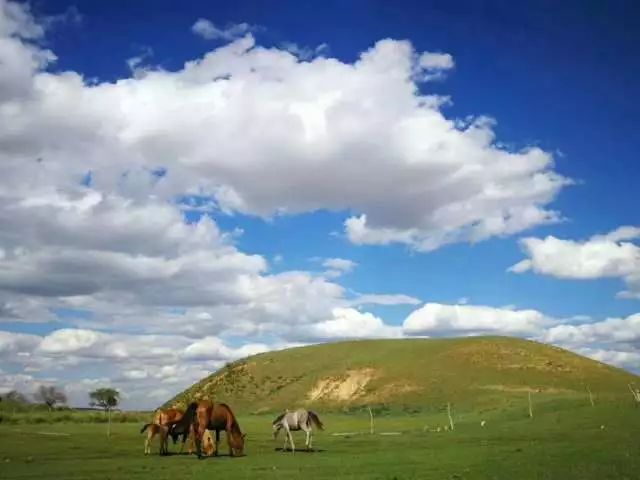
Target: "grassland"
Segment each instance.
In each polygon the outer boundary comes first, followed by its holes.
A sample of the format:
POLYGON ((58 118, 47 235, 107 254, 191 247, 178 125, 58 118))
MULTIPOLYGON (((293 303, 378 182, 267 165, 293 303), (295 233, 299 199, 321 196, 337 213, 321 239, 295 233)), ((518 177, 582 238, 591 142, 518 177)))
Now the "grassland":
MULTIPOLYGON (((315 437, 315 452, 284 453, 275 449, 283 444, 273 441, 270 430, 271 415, 242 415, 238 418, 247 435, 246 457, 228 458, 224 444, 221 457, 198 460, 193 455, 144 456, 142 452, 143 436, 138 433, 139 424, 114 423, 112 438, 106 439, 104 424, 0 425, 0 478, 5 479, 191 479, 228 478, 383 479, 548 479, 569 480, 640 479, 640 461, 638 435, 640 428, 640 409, 633 407, 630 395, 628 399, 596 398, 595 408, 584 399, 534 399, 534 419, 528 418, 526 401, 510 407, 479 412, 454 410, 455 432, 431 432, 448 421, 444 413, 426 413, 412 414, 392 412, 376 416, 376 435, 368 434, 369 422, 367 413, 337 414, 320 414, 327 428, 315 437), (338 436, 332 434, 355 431, 356 435, 338 436), (401 433, 397 435, 380 435, 385 432, 401 433)), ((304 443, 299 433, 296 437, 298 448, 304 443)))
MULTIPOLYGON (((140 424, 151 419, 151 414, 124 414, 114 418, 111 438, 107 438, 104 423, 77 423, 84 420, 105 422, 102 413, 28 412, 4 412, 0 426, 0 479, 56 478, 71 479, 203 479, 207 478, 404 479, 470 480, 475 479, 550 479, 567 480, 640 479, 640 412, 628 390, 628 383, 640 384, 637 376, 554 347, 516 339, 489 337, 451 340, 390 340, 335 343, 262 354, 228 365, 166 403, 184 403, 194 398, 207 397, 231 404, 247 437, 246 456, 239 458, 222 457, 199 460, 190 455, 144 456, 140 424), (282 438, 275 444, 269 427, 276 411, 298 405, 310 406, 319 413, 327 428, 315 437, 315 452, 282 453, 282 438), (451 404, 455 431, 443 431, 448 422, 446 404, 451 404), (369 407, 375 414, 375 434, 369 434, 369 407), (529 397, 532 403, 533 419, 529 415, 529 397), (593 393, 593 406, 587 388, 593 393)), ((302 434, 297 434, 298 449, 304 444, 302 434)))

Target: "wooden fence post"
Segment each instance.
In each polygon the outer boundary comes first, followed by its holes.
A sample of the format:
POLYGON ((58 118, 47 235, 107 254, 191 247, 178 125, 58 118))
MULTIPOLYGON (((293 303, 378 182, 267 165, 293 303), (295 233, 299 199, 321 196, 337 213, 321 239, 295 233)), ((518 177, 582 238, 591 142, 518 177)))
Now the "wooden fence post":
POLYGON ((595 406, 595 405, 592 393, 588 385, 587 384, 586 388, 589 395, 590 402, 592 407, 595 406))
POLYGON ((637 404, 640 404, 640 390, 637 390, 633 388, 631 384, 628 385, 633 397, 637 404))

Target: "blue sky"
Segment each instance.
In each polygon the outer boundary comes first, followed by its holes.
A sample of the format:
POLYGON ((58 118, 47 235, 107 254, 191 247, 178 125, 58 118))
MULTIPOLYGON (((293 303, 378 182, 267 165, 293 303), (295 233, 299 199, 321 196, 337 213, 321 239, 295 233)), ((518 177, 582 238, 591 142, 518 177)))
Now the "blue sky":
POLYGON ((122 388, 130 406, 157 403, 225 361, 260 350, 345 338, 504 334, 544 340, 637 372, 640 364, 640 261, 637 180, 640 57, 634 52, 640 41, 638 8, 630 2, 529 2, 515 8, 508 2, 210 2, 0 2, 0 35, 13 45, 0 52, 7 80, 0 83, 1 122, 12 127, 0 135, 0 221, 6 224, 0 242, 0 357, 1 389, 32 389, 41 382, 66 384, 73 401, 80 404, 88 386, 103 382, 122 388), (144 343, 154 352, 148 359, 137 358, 131 345, 144 343), (50 367, 51 358, 61 360, 57 370, 50 367), (199 209, 184 205, 197 198, 199 209), (177 342, 179 352, 166 355, 177 342))

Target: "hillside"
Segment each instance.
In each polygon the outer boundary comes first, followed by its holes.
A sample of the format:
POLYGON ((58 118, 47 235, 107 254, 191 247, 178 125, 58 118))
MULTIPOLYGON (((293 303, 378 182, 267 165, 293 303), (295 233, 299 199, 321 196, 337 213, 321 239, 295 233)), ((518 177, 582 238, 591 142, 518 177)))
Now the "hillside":
POLYGON ((357 408, 363 405, 421 409, 440 408, 446 402, 494 407, 527 397, 529 391, 540 397, 565 397, 586 396, 586 386, 596 395, 626 395, 628 383, 640 383, 640 378, 627 372, 556 347, 521 339, 504 337, 470 337, 451 339, 366 340, 314 345, 255 355, 228 365, 197 383, 166 403, 171 405, 201 398, 208 398, 229 403, 237 410, 256 413, 304 405, 335 409, 357 408))

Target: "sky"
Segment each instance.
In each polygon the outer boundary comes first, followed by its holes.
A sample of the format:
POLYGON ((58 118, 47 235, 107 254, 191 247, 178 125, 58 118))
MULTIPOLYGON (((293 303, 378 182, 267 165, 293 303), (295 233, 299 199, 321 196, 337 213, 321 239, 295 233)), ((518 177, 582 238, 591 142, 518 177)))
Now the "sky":
POLYGON ((122 408, 154 408, 227 362, 262 351, 344 339, 510 335, 548 343, 640 373, 640 222, 638 201, 640 92, 640 11, 632 2, 526 2, 516 9, 508 2, 329 1, 325 2, 0 1, 0 393, 15 389, 31 394, 41 383, 64 388, 72 405, 86 406, 89 390, 109 385, 122 391, 122 408))

